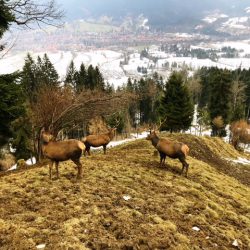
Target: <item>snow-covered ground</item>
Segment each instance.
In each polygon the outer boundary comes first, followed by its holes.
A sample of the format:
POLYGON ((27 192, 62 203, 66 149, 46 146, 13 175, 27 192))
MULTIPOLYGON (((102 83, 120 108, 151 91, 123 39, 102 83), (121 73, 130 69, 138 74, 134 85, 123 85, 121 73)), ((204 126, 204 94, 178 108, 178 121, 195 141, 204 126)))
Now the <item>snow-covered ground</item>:
POLYGON ((250 160, 246 159, 247 158, 237 157, 239 158, 235 159, 226 158, 226 160, 230 161, 237 164, 239 163, 240 164, 246 165, 250 165, 250 160))
MULTIPOLYGON (((36 158, 34 157, 31 159, 26 160, 26 164, 28 165, 32 165, 36 163, 36 158)), ((13 165, 10 169, 9 167, 8 171, 17 169, 17 164, 13 165)))
MULTIPOLYGON (((202 43, 191 47, 191 48, 212 49, 221 49, 222 47, 229 46, 238 50, 241 50, 240 54, 240 58, 221 58, 216 62, 209 59, 200 59, 188 57, 177 57, 173 54, 169 54, 160 50, 159 47, 154 45, 150 46, 148 52, 152 57, 159 58, 156 63, 149 59, 145 58, 140 58, 140 54, 137 52, 129 52, 128 63, 122 66, 120 62, 124 62, 124 52, 102 49, 78 52, 65 51, 51 52, 47 52, 48 56, 55 67, 62 80, 64 79, 69 63, 73 60, 77 69, 79 69, 81 63, 84 63, 86 67, 91 64, 100 68, 105 80, 114 85, 115 88, 122 85, 127 82, 128 77, 140 78, 143 75, 137 71, 138 67, 146 68, 149 74, 153 72, 158 71, 163 77, 167 78, 171 69, 166 69, 167 62, 170 68, 172 64, 177 64, 178 69, 185 65, 189 66, 193 71, 204 66, 209 67, 215 66, 222 68, 235 69, 239 67, 248 69, 250 66, 250 58, 243 57, 250 54, 250 40, 243 41, 232 41, 207 44, 202 43)), ((24 60, 27 55, 27 52, 23 52, 18 54, 12 54, 10 52, 0 60, 0 74, 4 74, 11 73, 17 70, 21 70, 24 64, 24 60)), ((38 54, 41 58, 44 53, 35 53, 29 52, 36 61, 38 54)), ((178 34, 182 36, 186 34, 178 34)))

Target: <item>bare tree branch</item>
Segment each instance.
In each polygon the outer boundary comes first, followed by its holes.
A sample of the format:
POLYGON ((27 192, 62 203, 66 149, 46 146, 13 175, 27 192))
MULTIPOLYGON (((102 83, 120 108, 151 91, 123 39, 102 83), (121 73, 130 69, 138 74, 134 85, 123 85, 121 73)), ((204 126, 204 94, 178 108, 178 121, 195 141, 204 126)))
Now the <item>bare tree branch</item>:
POLYGON ((37 2, 33 0, 11 0, 6 3, 9 9, 11 10, 15 17, 13 22, 17 24, 18 25, 23 25, 30 28, 31 26, 29 25, 36 23, 39 27, 41 23, 46 25, 50 25, 58 27, 62 25, 61 20, 64 16, 64 12, 57 6, 54 0, 44 1, 37 2))
POLYGON ((131 99, 131 95, 125 92, 119 92, 111 95, 100 91, 84 91, 77 96, 74 95, 70 88, 55 88, 47 87, 40 90, 37 95, 37 102, 32 104, 32 118, 34 126, 38 128, 44 127, 47 129, 51 128, 51 132, 56 136, 58 132, 62 129, 79 125, 86 124, 93 118, 97 116, 107 116, 127 107, 131 99))

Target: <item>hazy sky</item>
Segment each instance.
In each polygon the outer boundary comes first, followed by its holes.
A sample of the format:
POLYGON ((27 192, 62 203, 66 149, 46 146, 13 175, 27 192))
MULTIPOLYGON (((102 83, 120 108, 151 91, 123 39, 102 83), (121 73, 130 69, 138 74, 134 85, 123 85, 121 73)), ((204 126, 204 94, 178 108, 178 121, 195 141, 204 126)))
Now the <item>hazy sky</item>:
POLYGON ((58 4, 61 4, 65 11, 68 18, 84 18, 90 16, 94 16, 107 15, 116 16, 120 15, 142 13, 150 15, 150 12, 155 12, 159 11, 160 16, 163 10, 175 12, 186 12, 191 11, 191 13, 208 11, 212 10, 219 9, 226 12, 237 12, 245 8, 250 5, 250 0, 57 0, 58 4))

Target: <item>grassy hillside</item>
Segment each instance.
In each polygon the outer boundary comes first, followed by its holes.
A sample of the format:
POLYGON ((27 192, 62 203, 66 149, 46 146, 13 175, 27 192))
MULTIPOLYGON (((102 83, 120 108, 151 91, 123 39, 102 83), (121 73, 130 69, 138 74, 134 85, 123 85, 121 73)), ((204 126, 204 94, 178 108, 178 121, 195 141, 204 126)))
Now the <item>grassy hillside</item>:
POLYGON ((192 249, 235 249, 232 245, 233 241, 237 240, 240 249, 250 249, 250 190, 248 181, 240 173, 245 170, 244 175, 249 177, 250 167, 231 164, 224 158, 234 158, 240 156, 232 147, 226 144, 219 139, 202 138, 186 135, 173 135, 174 139, 186 141, 191 147, 191 154, 187 160, 190 164, 189 179, 179 175, 181 164, 176 160, 167 160, 168 164, 167 168, 159 168, 159 159, 154 153, 154 149, 148 141, 140 140, 108 150, 108 154, 97 153, 82 160, 84 167, 84 178, 78 182, 75 178, 77 172, 72 166, 71 162, 66 162, 60 166, 61 179, 50 181, 48 177, 48 168, 44 166, 0 176, 0 249, 36 249, 36 245, 46 244, 45 249, 192 249), (192 230, 195 225, 200 231, 192 230))

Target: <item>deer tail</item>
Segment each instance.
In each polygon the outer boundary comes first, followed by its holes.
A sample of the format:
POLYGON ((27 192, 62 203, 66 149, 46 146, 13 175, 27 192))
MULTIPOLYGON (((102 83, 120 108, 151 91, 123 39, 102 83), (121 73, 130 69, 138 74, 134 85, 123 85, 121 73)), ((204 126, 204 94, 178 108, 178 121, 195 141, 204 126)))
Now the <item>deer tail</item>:
POLYGON ((181 149, 184 154, 186 158, 187 156, 188 155, 190 150, 188 146, 185 144, 183 144, 181 148, 181 149))

